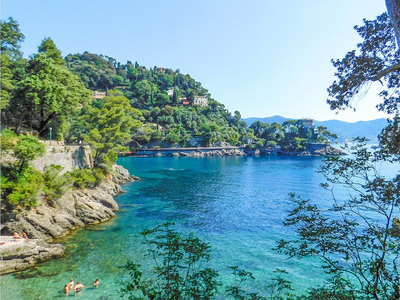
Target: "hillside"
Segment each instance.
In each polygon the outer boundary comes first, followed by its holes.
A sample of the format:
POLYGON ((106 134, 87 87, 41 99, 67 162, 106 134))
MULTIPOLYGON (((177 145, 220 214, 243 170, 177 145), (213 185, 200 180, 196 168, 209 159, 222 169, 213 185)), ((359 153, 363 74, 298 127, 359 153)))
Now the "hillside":
MULTIPOLYGON (((350 140, 354 137, 361 136, 367 137, 372 143, 378 143, 377 137, 381 130, 388 124, 385 118, 378 119, 369 121, 361 121, 353 123, 345 122, 337 120, 319 121, 315 121, 315 126, 323 126, 328 128, 330 132, 338 135, 338 139, 336 141, 340 143, 343 143, 350 140)), ((271 116, 273 117, 258 118, 254 117, 242 119, 250 126, 255 122, 258 121, 265 123, 272 123, 276 122, 280 124, 291 119, 280 116, 271 116)))
MULTIPOLYGON (((131 106, 140 111, 140 120, 143 124, 135 133, 130 144, 131 148, 138 148, 149 143, 153 146, 177 145, 182 146, 206 146, 229 142, 232 145, 240 145, 247 134, 247 124, 241 120, 239 113, 232 114, 226 110, 224 105, 214 100, 208 90, 203 87, 201 83, 195 80, 189 75, 182 74, 179 69, 174 70, 167 68, 154 67, 149 69, 129 61, 125 64, 121 64, 111 57, 84 52, 83 54, 71 54, 65 57, 66 65, 71 72, 79 76, 86 88, 95 91, 101 91, 105 92, 114 89, 121 91, 129 101, 131 106)), ((76 135, 68 137, 72 140, 80 140, 82 136, 76 135)), ((96 99, 96 101, 102 105, 102 99, 96 99)), ((80 130, 73 130, 74 134, 80 130)))

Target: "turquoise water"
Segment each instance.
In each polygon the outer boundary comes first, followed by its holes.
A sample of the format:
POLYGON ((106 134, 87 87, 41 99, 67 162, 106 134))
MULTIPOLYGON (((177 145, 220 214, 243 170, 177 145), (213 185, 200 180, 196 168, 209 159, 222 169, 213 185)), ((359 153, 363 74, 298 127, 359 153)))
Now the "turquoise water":
POLYGON ((315 172, 323 159, 314 157, 265 157, 218 157, 196 158, 187 157, 133 158, 120 158, 118 162, 134 174, 141 177, 141 181, 126 184, 122 187, 126 192, 115 198, 121 207, 117 217, 109 222, 77 230, 71 235, 58 241, 66 246, 66 255, 59 259, 43 263, 27 271, 1 277, 1 300, 78 298, 83 299, 119 299, 120 282, 127 277, 120 268, 129 258, 140 262, 145 249, 140 233, 143 229, 150 229, 166 221, 176 221, 176 229, 185 233, 192 231, 203 240, 211 244, 213 251, 212 266, 220 271, 222 282, 229 282, 229 266, 236 265, 253 273, 257 279, 250 287, 265 294, 272 272, 277 268, 285 269, 290 273, 288 279, 293 281, 295 288, 301 290, 321 283, 324 275, 315 265, 316 261, 287 260, 284 256, 271 250, 279 239, 293 237, 293 231, 281 225, 286 213, 291 206, 287 196, 291 191, 305 198, 309 198, 323 206, 329 202, 332 195, 318 186, 323 180, 322 175, 315 172), (65 295, 61 290, 71 277, 85 285, 82 292, 65 295), (92 287, 96 277, 101 281, 98 288, 92 287))

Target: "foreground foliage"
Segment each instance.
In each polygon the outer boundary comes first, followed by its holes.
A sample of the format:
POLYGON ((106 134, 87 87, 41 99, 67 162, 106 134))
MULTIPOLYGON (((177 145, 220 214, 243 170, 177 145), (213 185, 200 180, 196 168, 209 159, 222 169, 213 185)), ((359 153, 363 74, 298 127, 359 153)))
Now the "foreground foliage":
POLYGON ((400 252, 399 216, 400 184, 400 174, 387 178, 380 172, 380 164, 393 164, 399 161, 399 95, 400 81, 399 46, 400 0, 387 0, 387 4, 390 15, 385 13, 370 21, 364 20, 364 25, 354 27, 363 39, 357 46, 358 50, 349 51, 343 59, 332 61, 335 67, 337 80, 328 89, 329 95, 328 104, 335 110, 354 108, 357 101, 357 96, 365 93, 364 87, 378 80, 384 88, 380 94, 383 101, 377 105, 378 109, 394 116, 379 137, 381 149, 375 153, 368 151, 365 138, 356 138, 357 145, 345 148, 353 155, 348 158, 328 157, 320 170, 328 181, 321 186, 331 191, 333 198, 332 206, 324 210, 310 200, 304 200, 294 194, 290 195, 294 208, 285 220, 285 225, 295 227, 299 238, 292 240, 281 240, 276 250, 293 258, 301 259, 308 256, 317 256, 323 264, 326 271, 331 277, 330 286, 332 292, 319 290, 311 294, 318 299, 400 299, 400 276, 398 268, 398 260, 400 252), (337 185, 347 190, 345 194, 336 192, 337 185))
MULTIPOLYGON (((192 233, 185 237, 173 229, 173 223, 165 223, 151 230, 146 230, 142 232, 145 242, 148 247, 147 255, 153 262, 153 269, 146 274, 141 271, 141 265, 129 260, 123 268, 128 272, 129 279, 121 289, 121 297, 127 297, 127 299, 197 299, 216 299, 224 294, 238 300, 252 299, 256 300, 267 299, 255 293, 246 292, 242 286, 244 282, 255 279, 249 271, 239 269, 236 265, 229 267, 232 271, 234 284, 224 287, 218 280, 219 274, 216 270, 206 267, 211 258, 211 248, 209 244, 203 242, 192 233), (224 290, 222 295, 220 289, 224 290)), ((290 289, 290 283, 278 276, 285 271, 278 270, 279 275, 275 277, 270 285, 272 293, 270 299, 278 299, 290 289)))
POLYGON ((327 273, 347 279, 347 281, 340 281, 342 291, 346 291, 357 299, 400 299, 400 275, 397 265, 400 252, 399 201, 399 191, 400 175, 387 179, 379 171, 381 160, 378 156, 368 151, 362 139, 359 144, 347 148, 355 158, 328 157, 320 170, 327 178, 327 183, 321 185, 333 193, 333 202, 331 208, 323 209, 309 200, 304 200, 291 193, 291 199, 296 206, 285 220, 285 226, 294 226, 299 236, 296 240, 281 240, 278 244, 277 251, 292 257, 300 259, 309 256, 315 256, 320 259, 327 273), (344 194, 336 195, 335 190, 337 186, 342 186, 349 191, 344 194), (345 198, 350 195, 349 199, 345 198))
POLYGON ((279 269, 275 270, 270 281, 265 282, 266 290, 266 295, 247 291, 255 279, 252 273, 235 266, 228 267, 231 271, 231 285, 223 285, 219 279, 219 271, 206 266, 211 259, 211 248, 209 244, 203 242, 191 233, 185 236, 173 229, 173 223, 165 223, 151 230, 146 230, 142 232, 147 249, 146 255, 151 262, 152 267, 147 266, 150 261, 146 261, 146 273, 140 264, 129 260, 123 267, 130 279, 124 282, 120 292, 122 298, 131 299, 155 299, 159 300, 174 299, 209 299, 264 300, 345 300, 368 299, 397 299, 395 298, 377 298, 366 296, 360 289, 358 283, 351 280, 342 272, 334 272, 329 280, 322 286, 309 288, 305 294, 299 295, 292 289, 291 282, 285 279, 286 271, 279 269))

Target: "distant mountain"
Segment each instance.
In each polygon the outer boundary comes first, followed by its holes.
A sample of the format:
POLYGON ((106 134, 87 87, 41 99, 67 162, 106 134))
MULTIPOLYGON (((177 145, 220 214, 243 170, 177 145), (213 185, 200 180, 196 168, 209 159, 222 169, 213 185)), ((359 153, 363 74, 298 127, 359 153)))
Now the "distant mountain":
MULTIPOLYGON (((336 141, 340 143, 343 143, 350 140, 354 137, 361 136, 367 137, 371 143, 378 143, 377 137, 383 128, 387 125, 387 120, 384 118, 379 119, 368 121, 361 121, 354 123, 345 122, 337 120, 321 121, 315 121, 315 126, 322 126, 327 127, 330 132, 338 135, 339 137, 336 141)), ((245 118, 243 119, 249 126, 256 121, 260 121, 264 123, 272 123, 276 122, 282 124, 284 121, 291 120, 291 118, 287 118, 280 116, 271 116, 273 117, 259 118, 254 117, 250 118, 245 118)))

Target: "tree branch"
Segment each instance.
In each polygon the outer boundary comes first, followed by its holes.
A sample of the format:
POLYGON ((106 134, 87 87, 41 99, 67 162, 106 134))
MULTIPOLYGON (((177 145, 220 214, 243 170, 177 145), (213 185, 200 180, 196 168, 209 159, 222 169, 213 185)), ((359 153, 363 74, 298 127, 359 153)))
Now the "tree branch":
POLYGON ((394 65, 385 69, 376 75, 376 76, 371 78, 372 81, 377 81, 381 79, 384 76, 391 72, 395 71, 400 70, 400 63, 395 65, 394 65))

